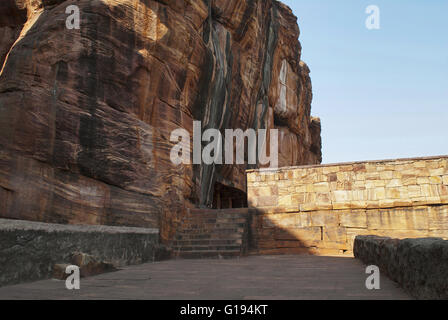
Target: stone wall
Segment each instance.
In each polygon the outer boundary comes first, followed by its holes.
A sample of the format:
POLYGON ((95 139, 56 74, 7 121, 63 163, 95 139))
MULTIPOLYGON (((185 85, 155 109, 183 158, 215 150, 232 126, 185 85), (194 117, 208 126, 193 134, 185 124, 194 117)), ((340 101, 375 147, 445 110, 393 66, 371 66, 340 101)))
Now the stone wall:
POLYGON ((51 276, 54 265, 60 263, 69 263, 72 253, 81 252, 90 255, 99 260, 109 262, 118 267, 131 264, 137 264, 157 259, 159 233, 157 229, 99 226, 82 226, 51 224, 18 220, 0 219, 0 286, 22 282, 43 279, 51 276))
POLYGON ((248 198, 249 206, 256 209, 252 221, 252 248, 261 253, 311 252, 316 253, 351 253, 355 236, 374 234, 399 238, 432 236, 448 238, 448 157, 442 157, 390 160, 325 165, 256 170, 248 171, 248 198))
POLYGON ((386 275, 393 280, 397 282, 414 297, 418 299, 448 299, 448 241, 441 239, 434 238, 416 239, 408 239, 402 240, 372 236, 359 236, 355 238, 354 251, 355 257, 369 265, 377 265, 380 269, 382 274, 386 275))

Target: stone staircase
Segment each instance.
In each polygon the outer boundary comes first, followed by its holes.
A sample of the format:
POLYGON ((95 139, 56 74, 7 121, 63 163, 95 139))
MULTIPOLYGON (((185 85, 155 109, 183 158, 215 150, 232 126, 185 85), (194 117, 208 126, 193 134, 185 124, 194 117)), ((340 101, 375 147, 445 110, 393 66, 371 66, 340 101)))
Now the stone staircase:
POLYGON ((175 258, 225 258, 242 256, 247 254, 248 246, 248 232, 249 216, 247 207, 239 209, 222 209, 218 210, 208 209, 189 209, 185 218, 182 223, 172 244, 172 253, 175 258))

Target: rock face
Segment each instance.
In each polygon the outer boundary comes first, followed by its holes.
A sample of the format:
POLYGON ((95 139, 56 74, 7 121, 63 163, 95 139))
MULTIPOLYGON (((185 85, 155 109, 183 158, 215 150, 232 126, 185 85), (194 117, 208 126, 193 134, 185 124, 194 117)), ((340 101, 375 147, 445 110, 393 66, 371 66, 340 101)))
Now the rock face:
POLYGON ((308 67, 300 59, 299 29, 292 11, 280 2, 272 0, 92 0, 68 1, 58 0, 2 0, 0 6, 0 119, 0 216, 57 223, 122 225, 147 227, 160 226, 162 238, 170 238, 185 206, 212 206, 216 184, 246 191, 245 165, 174 165, 170 160, 170 152, 175 143, 169 140, 172 130, 183 128, 192 133, 194 120, 202 121, 202 129, 213 128, 221 129, 279 128, 279 166, 321 163, 320 122, 310 116, 312 93, 308 67), (73 3, 80 8, 80 30, 66 28, 67 7, 73 3))
POLYGON ((397 282, 414 297, 418 299, 448 299, 448 241, 438 238, 406 239, 402 240, 373 236, 359 236, 355 238, 354 247, 354 251, 355 257, 367 264, 373 264, 378 266, 380 270, 393 280, 397 282))

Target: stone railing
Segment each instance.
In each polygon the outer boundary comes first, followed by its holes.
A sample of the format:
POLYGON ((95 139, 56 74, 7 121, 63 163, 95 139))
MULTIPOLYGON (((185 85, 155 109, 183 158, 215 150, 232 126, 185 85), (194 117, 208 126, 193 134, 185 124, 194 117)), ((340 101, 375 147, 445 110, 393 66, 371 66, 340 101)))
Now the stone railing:
POLYGON ((436 238, 410 239, 401 240, 374 236, 360 236, 355 238, 354 247, 354 251, 355 257, 359 259, 367 265, 375 265, 379 267, 382 273, 398 283, 415 298, 422 299, 448 299, 448 241, 436 238))
POLYGON ((101 261, 106 261, 117 267, 157 260, 162 252, 159 246, 159 229, 101 226, 66 225, 54 224, 17 220, 0 219, 0 286, 48 278, 52 275, 53 267, 57 264, 68 263, 74 253, 79 252, 88 254, 101 261))
POLYGON ((266 253, 303 251, 343 253, 352 251, 354 236, 370 234, 390 236, 399 238, 408 237, 424 237, 429 236, 448 237, 448 156, 441 157, 389 160, 325 165, 253 170, 247 173, 248 198, 249 206, 257 211, 252 222, 253 247, 260 252, 266 253))

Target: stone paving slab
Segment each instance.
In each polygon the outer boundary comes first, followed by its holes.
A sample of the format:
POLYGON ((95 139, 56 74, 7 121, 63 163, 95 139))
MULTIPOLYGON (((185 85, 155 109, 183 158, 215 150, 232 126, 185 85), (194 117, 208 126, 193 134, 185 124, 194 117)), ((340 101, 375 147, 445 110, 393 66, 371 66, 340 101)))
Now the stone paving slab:
POLYGON ((56 280, 47 280, 4 287, 0 287, 0 299, 146 299, 211 300, 224 299, 247 300, 329 299, 411 299, 408 295, 392 281, 383 276, 381 276, 381 290, 366 290, 365 281, 368 276, 365 272, 365 266, 356 259, 347 257, 330 257, 298 255, 294 256, 251 256, 238 259, 218 260, 172 260, 125 267, 119 271, 81 279, 81 289, 72 291, 66 290, 64 281, 56 280))

